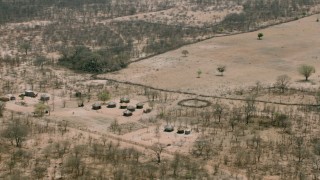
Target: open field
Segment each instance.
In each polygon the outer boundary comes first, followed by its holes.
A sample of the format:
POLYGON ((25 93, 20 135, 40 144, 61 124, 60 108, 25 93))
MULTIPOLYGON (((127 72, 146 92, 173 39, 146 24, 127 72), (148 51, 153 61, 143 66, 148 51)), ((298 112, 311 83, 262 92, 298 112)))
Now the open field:
POLYGON ((267 86, 273 84, 279 75, 286 74, 292 78, 292 85, 299 86, 317 87, 319 82, 318 76, 318 72, 311 77, 312 83, 298 83, 304 78, 298 73, 297 68, 302 64, 310 64, 319 69, 320 52, 318 50, 320 43, 320 39, 316 38, 319 34, 320 23, 316 23, 316 15, 310 17, 260 30, 264 35, 263 40, 257 40, 257 32, 246 33, 232 36, 220 37, 215 38, 191 45, 157 56, 136 63, 130 64, 128 68, 111 74, 100 75, 99 77, 104 77, 148 85, 153 87, 178 90, 202 94, 210 95, 214 94, 219 95, 226 93, 230 89, 240 88, 248 86, 252 86, 258 81, 267 86), (220 74, 216 71, 217 65, 225 65, 227 69, 223 76, 216 76, 220 74), (181 54, 182 50, 188 50, 189 54, 186 58, 181 54), (202 72, 201 77, 197 79, 197 72, 200 68, 202 72))

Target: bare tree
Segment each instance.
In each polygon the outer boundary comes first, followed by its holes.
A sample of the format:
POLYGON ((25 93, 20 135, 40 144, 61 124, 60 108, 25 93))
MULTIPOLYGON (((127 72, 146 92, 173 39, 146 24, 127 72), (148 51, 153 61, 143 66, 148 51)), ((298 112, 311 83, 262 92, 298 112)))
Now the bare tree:
POLYGON ((151 149, 154 153, 156 157, 157 161, 157 163, 161 163, 161 155, 165 147, 166 146, 160 143, 156 143, 152 145, 151 148, 151 149))
POLYGON ((5 102, 0 101, 0 117, 4 116, 3 115, 3 113, 5 109, 5 102))
POLYGON ((216 102, 213 106, 213 111, 214 117, 218 119, 219 123, 220 122, 224 112, 227 108, 226 105, 223 104, 219 102, 216 102))
POLYGON ((250 119, 251 118, 253 114, 256 109, 255 102, 255 98, 254 96, 250 96, 246 98, 245 101, 244 109, 246 124, 248 124, 250 119))
POLYGON ((3 137, 9 139, 12 145, 13 145, 15 141, 16 148, 17 147, 21 147, 24 139, 28 134, 29 131, 27 126, 23 125, 18 122, 16 122, 11 124, 3 131, 2 136, 3 137))
POLYGON ((276 81, 274 85, 274 87, 280 89, 281 94, 282 93, 286 92, 285 91, 288 87, 290 83, 291 78, 287 75, 282 75, 278 76, 276 81))

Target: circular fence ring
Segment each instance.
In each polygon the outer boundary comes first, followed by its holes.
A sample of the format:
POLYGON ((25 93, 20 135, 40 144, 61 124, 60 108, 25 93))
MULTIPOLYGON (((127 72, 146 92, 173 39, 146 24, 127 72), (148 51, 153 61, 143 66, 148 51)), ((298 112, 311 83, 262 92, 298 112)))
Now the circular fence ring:
POLYGON ((178 102, 178 105, 181 106, 185 107, 198 108, 203 108, 207 107, 211 105, 211 102, 206 100, 194 98, 190 99, 185 99, 178 102))

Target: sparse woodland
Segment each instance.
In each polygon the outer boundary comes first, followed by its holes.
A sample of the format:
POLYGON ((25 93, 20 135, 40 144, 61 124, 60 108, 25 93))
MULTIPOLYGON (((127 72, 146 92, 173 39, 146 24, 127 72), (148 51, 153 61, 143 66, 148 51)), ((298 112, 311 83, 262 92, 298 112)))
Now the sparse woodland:
POLYGON ((297 89, 290 87, 290 78, 286 75, 279 76, 272 86, 265 87, 258 83, 254 86, 228 92, 228 97, 203 97, 193 94, 98 79, 78 71, 97 73, 109 72, 125 68, 127 64, 133 60, 160 53, 219 34, 247 31, 273 23, 299 18, 314 11, 313 7, 320 2, 304 0, 274 1, 231 1, 225 2, 217 0, 161 1, 117 1, 108 0, 64 1, 22 1, 1 0, 0 5, 0 50, 1 56, 0 61, 0 97, 4 97, 8 94, 20 94, 26 89, 52 94, 49 102, 37 102, 35 106, 26 103, 23 96, 12 102, 0 101, 0 179, 171 179, 261 179, 266 178, 285 179, 320 179, 320 141, 319 136, 320 114, 320 92, 316 89, 297 89), (108 99, 126 96, 143 99, 152 110, 149 115, 142 115, 138 121, 122 122, 108 119, 108 126, 102 130, 90 129, 76 120, 71 112, 97 101, 102 92, 108 92, 108 99), (215 10, 243 6, 243 12, 230 14, 220 21, 200 26, 189 26, 178 21, 187 17, 182 15, 177 17, 177 23, 165 23, 165 18, 155 22, 139 20, 113 20, 114 18, 167 10, 175 7, 182 4, 193 11, 210 11, 209 7, 215 10), (196 138, 190 145, 185 141, 174 140, 173 144, 160 143, 162 137, 167 135, 162 126, 167 124, 173 125, 176 129, 192 129, 192 136, 196 138), (145 128, 153 139, 143 143, 128 139, 125 135, 145 128), (67 111, 71 119, 63 119, 69 116, 54 116, 49 113, 63 112, 67 111), (188 107, 177 105, 183 99, 192 99, 188 107), (169 147, 175 147, 180 151, 171 151, 169 147), (24 110, 13 109, 13 104, 24 110), (51 57, 47 54, 54 55, 58 52, 58 56, 51 57), (33 20, 42 22, 33 24, 33 20), (76 70, 72 72, 64 67, 76 70), (207 101, 207 105, 200 104, 207 101))
MULTIPOLYGON (((93 61, 104 67, 100 69, 84 69, 78 66, 70 67, 72 57, 64 56, 62 65, 76 70, 96 73, 114 71, 126 66, 122 65, 133 60, 165 52, 180 47, 185 44, 196 42, 220 34, 248 31, 269 25, 302 17, 308 14, 317 12, 318 1, 298 1, 292 0, 283 2, 277 1, 210 1, 198 1, 193 0, 187 1, 114 1, 110 0, 96 1, 36 1, 0 1, 0 23, 3 27, 0 33, 8 36, 1 36, 1 41, 6 43, 1 45, 1 49, 11 56, 15 56, 19 52, 42 54, 54 52, 65 55, 71 54, 66 51, 74 51, 79 46, 86 46, 93 51, 100 50, 106 58, 96 57, 93 61), (200 12, 205 13, 228 11, 225 17, 212 16, 211 21, 205 22, 200 21, 197 25, 189 26, 195 17, 184 13, 185 9, 191 12, 200 12), (6 23, 20 23, 25 21, 32 22, 17 27, 13 24, 8 28, 6 23), (177 8, 177 14, 167 10, 177 8), (151 12, 161 12, 157 17, 151 12), (143 18, 137 18, 140 13, 144 13, 143 18), (130 19, 120 19, 129 15, 130 19), (177 7, 186 7, 181 10, 177 7), (39 23, 31 23, 37 20, 39 23)), ((91 62, 93 54, 89 54, 83 58, 91 62)))

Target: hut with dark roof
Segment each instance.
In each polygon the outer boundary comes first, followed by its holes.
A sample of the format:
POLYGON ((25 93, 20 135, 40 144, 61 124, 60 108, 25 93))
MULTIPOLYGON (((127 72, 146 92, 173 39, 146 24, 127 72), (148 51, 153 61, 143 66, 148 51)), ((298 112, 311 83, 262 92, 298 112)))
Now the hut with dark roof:
POLYGON ((191 129, 187 129, 184 131, 185 135, 187 135, 191 134, 191 129))
POLYGON ((126 109, 127 108, 127 104, 125 103, 121 103, 120 105, 120 109, 126 109))
POLYGON ((43 94, 40 96, 40 100, 43 101, 48 101, 50 99, 49 95, 45 94, 43 94))
POLYGON ((30 90, 26 90, 24 95, 28 97, 36 97, 36 93, 34 91, 30 90))
POLYGON ((130 103, 130 99, 127 97, 123 97, 120 99, 120 103, 130 103))
POLYGON ((142 103, 137 103, 136 106, 137 109, 143 109, 144 104, 142 103))
POLYGON ((123 112, 123 116, 129 117, 127 116, 132 116, 132 111, 126 110, 123 112))
POLYGON ((101 109, 101 104, 99 103, 94 103, 92 106, 93 111, 94 110, 98 110, 101 109))
POLYGON ((112 101, 107 103, 107 108, 115 108, 116 107, 116 103, 112 101))
POLYGON ((180 134, 184 134, 184 129, 180 128, 178 128, 177 133, 180 134))
POLYGON ((174 127, 171 125, 167 124, 164 128, 165 133, 166 132, 170 132, 174 131, 174 127))
POLYGON ((135 111, 136 107, 135 109, 135 106, 129 105, 128 107, 127 105, 127 110, 131 111, 131 112, 135 111))

